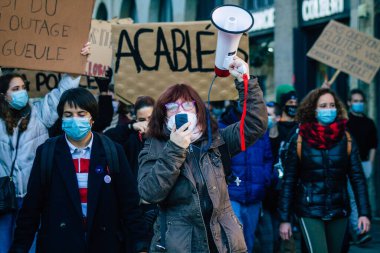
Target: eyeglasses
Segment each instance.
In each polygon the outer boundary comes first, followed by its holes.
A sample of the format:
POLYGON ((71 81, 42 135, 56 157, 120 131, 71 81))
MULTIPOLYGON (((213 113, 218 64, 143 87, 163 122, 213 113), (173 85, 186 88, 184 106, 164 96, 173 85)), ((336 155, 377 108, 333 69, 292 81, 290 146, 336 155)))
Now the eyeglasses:
POLYGON ((173 102, 172 102, 165 104, 165 106, 168 112, 173 113, 179 112, 178 111, 181 106, 185 111, 189 111, 193 109, 195 106, 195 101, 186 101, 181 103, 173 102))

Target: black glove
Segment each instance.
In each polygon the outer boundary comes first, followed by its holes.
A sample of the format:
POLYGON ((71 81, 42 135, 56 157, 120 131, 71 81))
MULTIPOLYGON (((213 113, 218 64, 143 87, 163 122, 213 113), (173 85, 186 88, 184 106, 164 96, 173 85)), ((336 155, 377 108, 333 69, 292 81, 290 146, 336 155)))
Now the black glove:
POLYGON ((108 68, 108 70, 106 72, 105 77, 95 77, 95 80, 98 86, 100 92, 107 92, 109 90, 109 86, 111 82, 113 74, 112 68, 108 68))

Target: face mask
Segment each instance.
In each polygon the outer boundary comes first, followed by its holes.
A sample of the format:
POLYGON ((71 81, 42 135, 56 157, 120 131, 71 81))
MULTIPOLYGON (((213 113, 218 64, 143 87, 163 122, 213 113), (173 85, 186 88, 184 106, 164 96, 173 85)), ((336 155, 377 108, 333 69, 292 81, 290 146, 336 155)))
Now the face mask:
POLYGON ((276 126, 277 122, 276 123, 275 117, 271 116, 268 116, 268 129, 270 129, 276 126))
POLYGON ((19 90, 21 91, 17 91, 10 93, 11 99, 11 100, 9 103, 9 105, 13 108, 17 110, 20 110, 25 107, 28 102, 29 96, 28 98, 28 94, 26 90, 19 90))
POLYGON ((352 103, 352 107, 351 107, 353 112, 358 113, 363 113, 364 111, 364 103, 360 102, 356 103, 352 103))
POLYGON ((113 109, 115 114, 118 110, 119 104, 119 101, 112 101, 113 109))
POLYGON ((318 122, 319 122, 324 125, 328 125, 334 122, 336 118, 337 114, 337 110, 335 109, 318 109, 317 112, 317 118, 318 122))
POLYGON ((71 117, 73 118, 63 118, 62 121, 62 128, 64 132, 65 132, 67 136, 76 141, 79 141, 86 137, 89 132, 90 132, 91 128, 90 120, 91 119, 87 118, 71 117))
POLYGON ((297 108, 297 106, 293 105, 286 105, 285 108, 285 112, 288 116, 293 118, 294 117, 296 116, 297 108))
MULTIPOLYGON (((191 123, 189 127, 190 131, 193 131, 197 125, 197 115, 193 113, 189 112, 178 112, 182 114, 187 114, 188 120, 191 123)), ((167 121, 166 125, 169 130, 170 130, 171 132, 175 125, 175 115, 172 115, 167 121)))

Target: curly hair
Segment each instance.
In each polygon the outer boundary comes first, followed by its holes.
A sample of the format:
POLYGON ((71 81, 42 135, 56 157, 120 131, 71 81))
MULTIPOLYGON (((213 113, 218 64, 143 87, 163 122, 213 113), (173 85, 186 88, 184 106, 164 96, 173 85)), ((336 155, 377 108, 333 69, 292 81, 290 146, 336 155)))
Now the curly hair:
POLYGON ((14 73, 10 73, 0 77, 0 118, 4 120, 6 126, 7 134, 9 135, 13 135, 15 126, 16 128, 21 118, 19 126, 21 132, 26 130, 28 126, 30 120, 31 112, 31 108, 29 103, 21 110, 16 110, 10 107, 8 102, 5 100, 6 93, 9 88, 10 83, 13 78, 21 78, 25 83, 25 80, 23 76, 19 74, 14 73))
POLYGON ((342 102, 339 98, 335 93, 335 92, 330 89, 324 88, 318 88, 309 92, 309 93, 302 101, 298 109, 296 117, 296 121, 300 123, 308 123, 317 121, 316 116, 316 110, 318 101, 320 97, 326 94, 331 94, 334 99, 337 111, 337 119, 339 120, 343 119, 347 119, 347 112, 342 102))

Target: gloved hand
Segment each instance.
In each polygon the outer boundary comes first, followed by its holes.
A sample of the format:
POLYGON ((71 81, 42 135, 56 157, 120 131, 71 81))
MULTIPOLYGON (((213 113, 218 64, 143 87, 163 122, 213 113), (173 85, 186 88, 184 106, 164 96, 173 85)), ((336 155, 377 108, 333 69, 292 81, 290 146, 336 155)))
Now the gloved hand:
POLYGON ((108 92, 110 83, 111 83, 112 78, 113 74, 113 72, 112 68, 108 68, 108 71, 107 69, 105 77, 95 77, 95 80, 98 86, 100 92, 108 92))
POLYGON ((229 66, 229 71, 231 75, 235 77, 239 82, 243 81, 243 75, 246 74, 247 74, 249 80, 249 67, 247 63, 245 62, 240 58, 236 56, 235 55, 234 59, 229 66))

